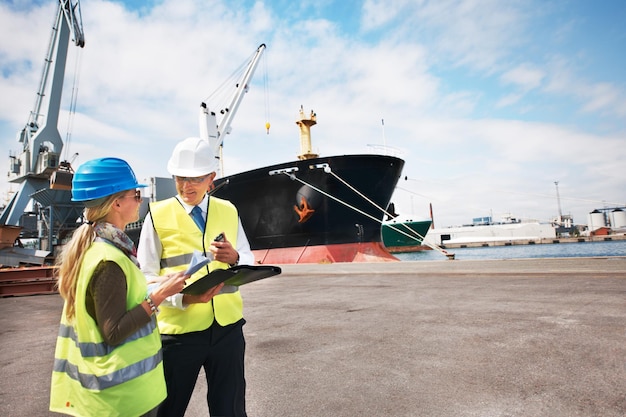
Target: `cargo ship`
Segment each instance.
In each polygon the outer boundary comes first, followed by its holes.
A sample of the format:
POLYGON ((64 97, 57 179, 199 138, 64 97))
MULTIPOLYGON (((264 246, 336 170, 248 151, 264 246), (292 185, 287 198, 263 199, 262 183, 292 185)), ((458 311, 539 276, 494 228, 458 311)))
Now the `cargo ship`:
POLYGON ((238 207, 241 220, 258 263, 313 263, 397 261, 386 249, 381 240, 381 224, 384 212, 403 168, 404 161, 396 157, 380 155, 343 155, 295 161, 257 169, 222 178, 216 181, 217 190, 214 195, 231 201, 238 207))

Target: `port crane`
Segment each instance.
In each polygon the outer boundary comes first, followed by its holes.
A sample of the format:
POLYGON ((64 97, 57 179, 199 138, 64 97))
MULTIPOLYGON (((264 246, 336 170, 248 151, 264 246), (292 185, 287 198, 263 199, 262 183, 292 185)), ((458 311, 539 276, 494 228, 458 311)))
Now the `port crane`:
MULTIPOLYGON (((241 78, 235 86, 235 91, 227 106, 220 110, 222 117, 218 125, 215 111, 210 110, 205 101, 201 103, 199 119, 200 129, 200 138, 208 141, 216 157, 219 161, 219 168, 218 177, 223 176, 223 162, 222 155, 223 143, 225 135, 231 133, 231 124, 244 96, 249 90, 249 83, 254 74, 263 53, 266 48, 266 44, 261 44, 254 53, 246 67, 241 78)), ((265 126, 269 129, 269 124, 265 126)))
POLYGON ((0 217, 0 225, 19 226, 25 210, 33 198, 43 206, 49 208, 47 216, 43 223, 48 223, 48 232, 51 238, 53 226, 53 206, 65 206, 56 208, 56 216, 65 217, 82 212, 82 206, 74 208, 70 201, 70 194, 72 171, 69 161, 60 161, 63 142, 57 126, 58 122, 66 63, 70 40, 70 35, 75 46, 83 48, 85 44, 79 0, 59 0, 45 63, 34 107, 25 126, 16 137, 22 148, 18 155, 9 155, 10 166, 8 176, 10 182, 19 184, 19 188, 8 203, 0 217), (43 99, 48 95, 47 101, 43 99))

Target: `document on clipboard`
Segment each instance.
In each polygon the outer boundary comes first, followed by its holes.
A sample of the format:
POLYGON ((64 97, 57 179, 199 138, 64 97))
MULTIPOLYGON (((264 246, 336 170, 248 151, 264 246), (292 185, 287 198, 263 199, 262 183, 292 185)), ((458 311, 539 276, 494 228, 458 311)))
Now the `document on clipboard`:
POLYGON ((192 275, 211 262, 213 256, 205 257, 200 251, 196 250, 192 253, 192 258, 187 270, 185 271, 184 275, 192 275))
POLYGON ((226 269, 218 269, 213 271, 184 288, 181 292, 184 294, 197 295, 202 294, 211 288, 223 282, 226 285, 239 286, 280 274, 282 271, 280 267, 267 265, 255 266, 243 265, 239 265, 226 269))

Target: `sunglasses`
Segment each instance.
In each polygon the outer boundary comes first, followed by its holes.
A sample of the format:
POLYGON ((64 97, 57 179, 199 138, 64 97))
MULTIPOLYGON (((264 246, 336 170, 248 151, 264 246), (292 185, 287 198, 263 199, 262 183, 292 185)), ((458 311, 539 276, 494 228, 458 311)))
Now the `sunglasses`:
POLYGON ((135 191, 134 195, 125 195, 122 197, 120 198, 132 197, 136 200, 134 201, 140 202, 142 201, 142 197, 141 192, 140 190, 135 190, 135 191))
POLYGON ((209 175, 204 175, 206 176, 198 177, 186 177, 174 176, 174 178, 177 183, 181 183, 188 182, 192 184, 199 184, 203 182, 208 176, 209 175))

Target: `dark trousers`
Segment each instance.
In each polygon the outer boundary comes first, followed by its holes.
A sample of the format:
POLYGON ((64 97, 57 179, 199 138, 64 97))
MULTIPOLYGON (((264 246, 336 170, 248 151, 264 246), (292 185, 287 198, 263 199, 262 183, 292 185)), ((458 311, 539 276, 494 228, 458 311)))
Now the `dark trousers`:
POLYGON ((158 417, 183 417, 194 389, 200 369, 204 368, 208 385, 207 400, 210 416, 215 417, 246 417, 245 404, 245 390, 244 365, 245 343, 243 332, 244 318, 238 322, 224 327, 214 322, 207 330, 179 335, 162 335, 164 371, 168 394, 166 400, 159 406, 158 417))

